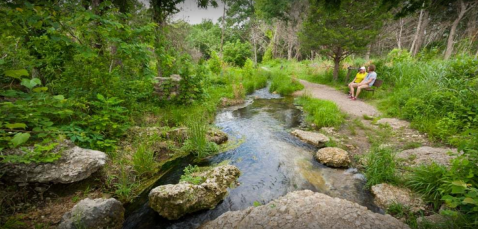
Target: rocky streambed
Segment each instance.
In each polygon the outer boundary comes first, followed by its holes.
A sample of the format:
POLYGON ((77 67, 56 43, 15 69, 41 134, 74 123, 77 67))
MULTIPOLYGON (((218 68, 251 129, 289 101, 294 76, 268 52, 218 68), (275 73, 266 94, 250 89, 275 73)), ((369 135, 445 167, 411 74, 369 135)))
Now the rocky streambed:
MULTIPOLYGON (((238 168, 242 174, 237 181, 238 186, 228 190, 229 194, 214 207, 209 206, 185 215, 168 217, 162 216, 150 207, 153 204, 144 199, 142 205, 135 209, 127 211, 126 218, 123 228, 197 228, 207 222, 215 220, 226 212, 243 211, 254 206, 261 206, 278 201, 289 193, 299 192, 298 196, 304 194, 309 195, 308 191, 301 193, 302 190, 309 190, 313 194, 326 194, 309 198, 316 200, 331 198, 329 202, 322 203, 329 205, 337 200, 344 201, 346 206, 354 206, 366 215, 364 219, 369 215, 373 218, 379 210, 374 204, 372 194, 363 188, 364 184, 363 176, 355 170, 346 168, 349 164, 348 157, 333 149, 327 151, 334 153, 329 156, 325 154, 320 154, 333 165, 339 159, 344 161, 335 168, 331 168, 317 161, 317 151, 327 140, 325 136, 320 135, 320 141, 314 142, 313 136, 308 136, 309 141, 300 139, 292 134, 302 123, 302 112, 293 105, 293 98, 281 98, 280 96, 268 93, 266 88, 258 91, 247 99, 246 104, 227 108, 218 113, 215 124, 229 135, 229 141, 243 142, 238 147, 217 155, 205 161, 199 166, 209 166, 228 161, 230 165, 238 168)), ((157 186, 178 184, 182 171, 189 162, 185 162, 182 166, 177 167, 157 183, 157 186)), ((191 195, 192 205, 196 204, 197 198, 191 195)), ((333 222, 334 218, 324 219, 333 222)), ((315 221, 309 223, 315 226, 315 221)), ((330 211, 324 208, 323 211, 330 211)), ((335 209, 340 212, 340 208, 335 209)))

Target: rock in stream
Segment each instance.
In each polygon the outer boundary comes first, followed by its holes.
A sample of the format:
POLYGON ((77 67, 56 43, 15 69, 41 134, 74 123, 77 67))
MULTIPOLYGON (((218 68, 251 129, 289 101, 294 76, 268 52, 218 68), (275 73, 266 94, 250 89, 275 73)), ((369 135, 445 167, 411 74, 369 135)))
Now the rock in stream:
POLYGON ((164 185, 154 188, 149 195, 149 206, 162 216, 170 220, 174 220, 178 219, 184 215, 190 213, 205 209, 213 209, 218 203, 224 199, 228 192, 228 188, 233 184, 240 175, 240 171, 237 167, 230 165, 223 166, 219 166, 198 176, 204 176, 206 181, 198 185, 192 184, 185 182, 181 182, 175 185, 164 185))
POLYGON ((241 211, 233 211, 227 212, 214 220, 203 224, 200 228, 204 229, 227 228, 279 228, 283 229, 290 228, 319 228, 328 229, 332 228, 345 229, 365 228, 372 229, 376 228, 385 229, 389 228, 392 229, 409 228, 407 225, 389 215, 383 215, 375 213, 360 205, 346 200, 331 197, 321 193, 316 193, 309 190, 291 192, 265 205, 256 207, 251 207, 241 211))

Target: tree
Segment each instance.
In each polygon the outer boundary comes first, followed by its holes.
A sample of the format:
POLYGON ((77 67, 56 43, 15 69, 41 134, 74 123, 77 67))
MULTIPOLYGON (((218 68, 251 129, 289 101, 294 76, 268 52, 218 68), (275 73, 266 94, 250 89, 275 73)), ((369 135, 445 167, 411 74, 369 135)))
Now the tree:
POLYGON ((478 1, 474 0, 475 1, 468 1, 460 0, 455 4, 458 10, 458 17, 454 20, 450 29, 450 31, 447 42, 447 46, 444 57, 446 61, 450 58, 453 51, 454 39, 455 33, 456 35, 456 30, 460 22, 467 12, 478 5, 478 1))
POLYGON ((337 80, 341 61, 352 53, 357 53, 365 50, 368 44, 378 35, 383 23, 382 21, 389 15, 385 12, 381 11, 379 5, 370 0, 364 3, 364 1, 342 0, 340 4, 341 10, 327 10, 327 4, 317 0, 311 0, 309 13, 303 25, 302 31, 300 33, 300 39, 303 47, 309 50, 317 50, 329 57, 334 61, 334 69, 333 78, 337 80))

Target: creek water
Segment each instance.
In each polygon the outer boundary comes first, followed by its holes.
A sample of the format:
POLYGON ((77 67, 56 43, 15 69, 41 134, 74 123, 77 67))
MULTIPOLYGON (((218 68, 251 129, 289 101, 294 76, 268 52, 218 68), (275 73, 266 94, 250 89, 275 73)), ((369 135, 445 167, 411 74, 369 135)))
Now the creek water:
MULTIPOLYGON (((317 162, 314 158, 317 148, 302 142, 290 134, 290 130, 301 125, 302 119, 302 112, 293 105, 293 98, 287 97, 283 98, 279 96, 268 92, 268 88, 264 88, 249 96, 248 102, 244 106, 230 107, 219 112, 216 117, 215 125, 219 127, 233 139, 240 139, 244 142, 238 147, 215 156, 207 161, 206 165, 219 163, 226 160, 240 169, 241 175, 238 181, 240 185, 230 190, 228 196, 212 210, 205 210, 187 215, 176 221, 169 221, 159 216, 155 211, 148 207, 147 198, 140 198, 140 207, 128 214, 123 228, 197 228, 203 223, 216 218, 225 212, 245 209, 258 203, 263 204, 293 191, 306 189, 353 201, 367 207, 374 212, 380 210, 373 205, 372 196, 364 188, 363 176, 352 169, 345 170, 329 168, 317 162)), ((178 183, 183 169, 189 162, 184 162, 157 182, 158 185, 178 183)))

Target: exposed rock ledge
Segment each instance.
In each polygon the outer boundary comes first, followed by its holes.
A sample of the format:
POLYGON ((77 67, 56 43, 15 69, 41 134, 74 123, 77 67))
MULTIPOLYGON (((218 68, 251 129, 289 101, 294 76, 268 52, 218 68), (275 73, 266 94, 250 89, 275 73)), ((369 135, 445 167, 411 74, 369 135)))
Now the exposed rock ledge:
POLYGON ((329 138, 326 136, 322 134, 314 132, 299 130, 300 129, 296 129, 292 131, 291 134, 297 137, 301 140, 309 144, 319 147, 324 147, 325 145, 325 143, 329 142, 329 138))
POLYGON ((240 211, 233 211, 227 212, 216 219, 201 226, 202 229, 227 228, 279 228, 283 229, 290 228, 316 228, 331 229, 329 228, 345 229, 366 228, 370 229, 377 228, 384 229, 391 228, 389 229, 409 228, 407 225, 389 215, 383 215, 371 212, 366 208, 355 203, 345 200, 337 198, 333 198, 324 194, 311 192, 313 191, 305 190, 290 193, 265 205, 257 207, 253 207, 240 211))
POLYGON ((375 204, 383 209, 387 209, 391 205, 395 203, 400 204, 404 206, 409 207, 411 211, 416 212, 420 210, 425 210, 425 205, 422 199, 418 195, 414 194, 411 190, 405 188, 401 188, 385 183, 375 185, 370 188, 375 197, 375 204))
POLYGON ((174 185, 165 185, 154 188, 149 195, 149 206, 152 208, 162 216, 170 220, 176 220, 186 214, 198 211, 204 209, 212 209, 226 196, 228 192, 227 190, 240 175, 240 171, 237 167, 230 165, 223 166, 220 166, 213 169, 197 175, 199 177, 205 177, 205 181, 202 184, 196 185, 184 182, 174 185))
MULTIPOLYGON (((8 164, 0 168, 0 170, 4 171, 7 177, 11 177, 13 181, 17 182, 60 183, 64 183, 64 184, 76 182, 87 178, 92 174, 104 166, 108 156, 102 152, 94 150, 80 148, 69 141, 65 141, 58 145, 53 151, 61 154, 61 158, 51 163, 10 164, 8 164)), ((5 153, 9 154, 19 154, 26 153, 18 149, 15 149, 5 153)), ((29 150, 33 150, 31 147, 29 150)))
POLYGON ((440 165, 449 166, 452 159, 456 157, 452 154, 457 154, 457 150, 448 148, 436 148, 426 146, 413 149, 405 150, 397 154, 397 157, 403 159, 405 164, 411 166, 417 166, 425 164, 430 164, 433 162, 440 165))

